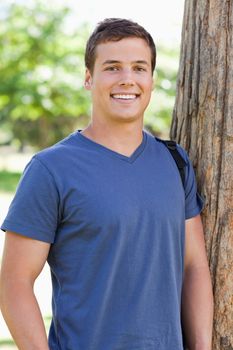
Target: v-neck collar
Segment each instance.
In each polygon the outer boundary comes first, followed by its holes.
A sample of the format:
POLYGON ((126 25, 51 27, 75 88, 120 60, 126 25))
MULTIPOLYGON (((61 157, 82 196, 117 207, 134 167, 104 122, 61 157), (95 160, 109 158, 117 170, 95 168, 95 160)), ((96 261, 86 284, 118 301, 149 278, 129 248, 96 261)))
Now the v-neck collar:
POLYGON ((76 134, 79 139, 80 140, 84 143, 90 147, 94 148, 100 152, 107 154, 112 157, 116 157, 120 159, 129 163, 133 163, 143 151, 146 145, 147 141, 147 135, 145 131, 142 131, 143 137, 141 144, 140 144, 130 156, 126 156, 110 149, 88 138, 80 132, 83 130, 78 130, 76 134))

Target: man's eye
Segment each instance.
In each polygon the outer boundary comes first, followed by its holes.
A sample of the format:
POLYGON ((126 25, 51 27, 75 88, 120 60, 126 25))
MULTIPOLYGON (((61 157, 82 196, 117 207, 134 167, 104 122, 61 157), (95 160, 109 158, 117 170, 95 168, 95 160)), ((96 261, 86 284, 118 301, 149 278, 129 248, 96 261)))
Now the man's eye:
POLYGON ((109 66, 108 68, 107 66, 105 70, 110 71, 117 71, 118 69, 118 67, 114 66, 109 66))
POLYGON ((135 67, 135 70, 141 72, 145 72, 146 70, 146 68, 144 67, 139 66, 135 67))

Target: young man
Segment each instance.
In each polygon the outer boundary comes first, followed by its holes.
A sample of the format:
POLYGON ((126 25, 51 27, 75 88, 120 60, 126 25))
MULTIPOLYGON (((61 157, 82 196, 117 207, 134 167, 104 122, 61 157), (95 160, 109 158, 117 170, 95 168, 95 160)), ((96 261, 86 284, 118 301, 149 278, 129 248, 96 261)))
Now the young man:
POLYGON ((26 168, 2 228, 7 231, 1 276, 1 311, 20 350, 143 350, 183 350, 182 323, 189 350, 210 350, 213 306, 210 276, 206 257, 200 213, 203 204, 197 193, 193 170, 185 151, 179 146, 180 152, 187 162, 184 188, 176 164, 165 146, 143 130, 143 115, 151 97, 156 52, 153 40, 148 32, 138 24, 125 19, 106 19, 98 25, 87 43, 85 61, 86 65, 85 86, 92 93, 92 117, 90 125, 81 132, 76 132, 54 146, 35 155, 26 168), (53 286, 53 316, 48 342, 39 308, 33 292, 33 285, 47 260, 50 266, 53 286))

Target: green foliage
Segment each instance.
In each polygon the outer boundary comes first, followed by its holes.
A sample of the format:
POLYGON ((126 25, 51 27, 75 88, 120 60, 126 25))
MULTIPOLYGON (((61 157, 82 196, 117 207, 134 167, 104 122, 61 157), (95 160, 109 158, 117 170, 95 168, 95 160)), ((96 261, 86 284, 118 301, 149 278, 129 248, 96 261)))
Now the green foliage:
POLYGON ((157 66, 156 71, 154 75, 155 84, 155 88, 152 94, 150 105, 145 114, 145 126, 153 133, 159 135, 163 137, 168 137, 172 115, 172 112, 175 100, 176 80, 178 68, 179 48, 157 47, 157 66))
MULTIPOLYGON (((0 144, 14 141, 21 148, 26 144, 34 145, 39 148, 43 148, 56 142, 67 135, 76 128, 82 128, 88 123, 90 111, 90 96, 83 87, 84 73, 84 50, 89 31, 88 25, 84 25, 78 28, 71 19, 71 10, 67 8, 47 6, 45 1, 35 1, 26 5, 13 3, 5 6, 0 19, 0 70, 1 74, 0 97, 0 121, 1 125, 0 144)), ((154 133, 161 134, 168 133, 174 101, 176 76, 178 64, 178 50, 158 47, 158 62, 155 76, 156 84, 150 105, 145 115, 145 127, 154 133)))
POLYGON ((10 172, 5 170, 1 170, 3 171, 0 171, 0 192, 7 192, 11 193, 15 192, 15 191, 21 175, 21 173, 17 172, 10 172))
POLYGON ((0 54, 1 58, 0 67, 2 84, 0 86, 0 122, 11 131, 12 137, 18 140, 21 145, 25 142, 43 147, 54 142, 68 133, 76 124, 79 116, 85 119, 89 111, 89 99, 83 87, 84 66, 83 57, 88 30, 87 25, 72 31, 67 24, 69 10, 65 8, 52 9, 39 2, 35 2, 33 6, 19 5, 13 4, 5 8, 5 18, 0 19, 0 54))

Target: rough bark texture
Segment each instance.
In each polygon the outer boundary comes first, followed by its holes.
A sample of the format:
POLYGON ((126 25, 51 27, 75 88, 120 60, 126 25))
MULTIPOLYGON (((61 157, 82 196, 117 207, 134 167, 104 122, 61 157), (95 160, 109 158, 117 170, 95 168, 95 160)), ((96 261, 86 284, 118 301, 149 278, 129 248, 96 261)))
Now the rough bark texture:
POLYGON ((204 198, 206 203, 203 215, 203 220, 205 231, 206 244, 213 283, 215 303, 213 350, 233 350, 233 0, 186 0, 185 5, 181 50, 180 67, 177 85, 177 94, 171 130, 171 138, 177 140, 188 151, 196 172, 199 190, 204 198))

